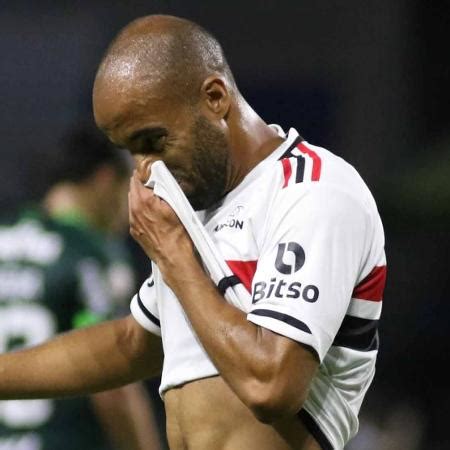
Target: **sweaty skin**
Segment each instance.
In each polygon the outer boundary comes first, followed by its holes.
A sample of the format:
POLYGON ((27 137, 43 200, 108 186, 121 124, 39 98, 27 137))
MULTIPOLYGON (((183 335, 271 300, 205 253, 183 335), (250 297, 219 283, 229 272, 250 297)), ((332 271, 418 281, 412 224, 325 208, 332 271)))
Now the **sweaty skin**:
POLYGON ((226 303, 200 265, 186 231, 170 207, 144 186, 152 162, 159 159, 165 162, 195 208, 202 209, 210 207, 241 182, 247 173, 283 141, 253 110, 239 93, 226 63, 221 63, 221 50, 214 49, 212 43, 207 53, 203 52, 205 38, 190 22, 165 16, 153 16, 133 22, 121 33, 110 48, 98 71, 94 87, 94 113, 98 126, 105 131, 113 142, 128 149, 135 158, 137 170, 131 179, 129 199, 130 232, 147 254, 159 267, 166 283, 175 293, 205 349, 220 372, 220 376, 191 382, 168 391, 165 395, 168 435, 172 450, 190 449, 201 450, 265 450, 315 450, 320 448, 296 416, 308 393, 309 386, 318 366, 317 355, 307 347, 249 322, 243 312, 226 303), (179 66, 184 56, 187 51, 191 60, 189 66, 179 66))

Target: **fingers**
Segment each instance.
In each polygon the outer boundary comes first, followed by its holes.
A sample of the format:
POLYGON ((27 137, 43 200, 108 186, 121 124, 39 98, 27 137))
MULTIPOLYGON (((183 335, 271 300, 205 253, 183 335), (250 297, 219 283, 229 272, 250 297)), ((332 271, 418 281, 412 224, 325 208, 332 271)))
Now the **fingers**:
POLYGON ((154 221, 156 217, 161 216, 161 212, 158 207, 160 203, 158 197, 155 196, 152 189, 144 186, 139 176, 139 173, 135 170, 130 180, 130 186, 128 196, 130 234, 134 237, 142 234, 150 219, 154 221))
POLYGON ((140 181, 144 184, 147 182, 150 176, 151 172, 151 166, 155 160, 154 157, 149 155, 141 158, 139 160, 136 167, 137 175, 140 181))
POLYGON ((135 169, 130 179, 130 192, 131 196, 135 198, 139 198, 140 196, 140 187, 144 188, 144 187, 140 179, 138 172, 135 169))
POLYGON ((180 236, 184 234, 187 239, 189 239, 187 233, 175 212, 170 205, 154 194, 153 189, 144 186, 138 174, 135 170, 130 180, 129 191, 129 227, 130 234, 144 250, 149 257, 156 262, 173 253, 175 247, 179 245, 180 240, 180 236))
POLYGON ((130 225, 136 224, 141 219, 142 221, 144 216, 164 219, 177 224, 179 221, 178 217, 169 204, 159 197, 155 195, 153 190, 143 185, 143 184, 140 180, 139 175, 135 170, 130 180, 129 197, 129 219, 130 225))
POLYGON ((138 215, 139 211, 143 206, 143 200, 140 189, 141 183, 139 180, 136 169, 130 179, 130 184, 128 196, 129 210, 129 217, 130 231, 133 236, 136 229, 136 225, 138 221, 139 216, 138 215))
POLYGON ((153 190, 148 188, 144 186, 139 177, 137 171, 134 171, 132 176, 130 180, 129 197, 130 204, 130 208, 133 208, 135 206, 139 206, 139 204, 148 203, 151 199, 155 197, 153 193, 153 190))

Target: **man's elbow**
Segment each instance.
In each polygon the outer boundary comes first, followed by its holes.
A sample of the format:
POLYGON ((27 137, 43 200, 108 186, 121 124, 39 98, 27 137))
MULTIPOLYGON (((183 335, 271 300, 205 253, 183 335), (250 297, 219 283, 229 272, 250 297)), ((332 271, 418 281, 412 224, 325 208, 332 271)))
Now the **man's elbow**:
POLYGON ((295 415, 301 409, 306 398, 306 393, 297 390, 293 391, 292 389, 280 387, 279 385, 274 385, 270 386, 263 384, 255 384, 249 393, 246 403, 249 408, 254 415, 260 422, 268 424, 275 422, 281 418, 295 415))

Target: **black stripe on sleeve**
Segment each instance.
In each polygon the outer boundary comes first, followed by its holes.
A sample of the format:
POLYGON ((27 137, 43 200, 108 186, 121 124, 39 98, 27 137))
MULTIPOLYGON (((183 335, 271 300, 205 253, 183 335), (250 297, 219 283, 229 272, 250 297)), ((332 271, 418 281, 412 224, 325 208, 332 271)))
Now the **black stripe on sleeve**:
POLYGON ((350 315, 346 315, 336 336, 332 345, 350 348, 355 350, 364 351, 370 351, 378 349, 379 340, 378 333, 378 320, 373 320, 358 318, 350 315))
POLYGON ((303 423, 309 432, 315 439, 320 446, 322 450, 333 450, 333 447, 323 432, 314 419, 305 409, 301 409, 297 414, 297 415, 303 423))
POLYGON ((312 333, 308 326, 303 322, 291 316, 285 314, 270 310, 266 309, 257 309, 249 312, 252 314, 265 317, 270 317, 283 322, 289 325, 309 334, 313 334, 312 333))
POLYGON ((224 295, 227 289, 241 283, 241 281, 238 276, 234 275, 226 277, 225 277, 220 280, 217 286, 221 294, 224 295))
POLYGON ((139 294, 138 292, 137 297, 138 304, 145 316, 152 322, 159 327, 160 327, 160 320, 155 316, 146 308, 141 299, 139 294))

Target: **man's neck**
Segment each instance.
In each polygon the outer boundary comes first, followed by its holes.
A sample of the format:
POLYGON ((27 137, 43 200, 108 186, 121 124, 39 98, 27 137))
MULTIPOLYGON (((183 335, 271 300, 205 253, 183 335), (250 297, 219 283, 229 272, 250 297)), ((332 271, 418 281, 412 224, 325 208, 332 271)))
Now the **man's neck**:
POLYGON ((252 169, 280 146, 284 139, 278 135, 277 131, 264 122, 248 104, 242 98, 237 105, 237 112, 231 121, 234 121, 234 126, 230 129, 235 130, 231 137, 231 162, 230 179, 228 184, 232 189, 237 186, 252 169))

